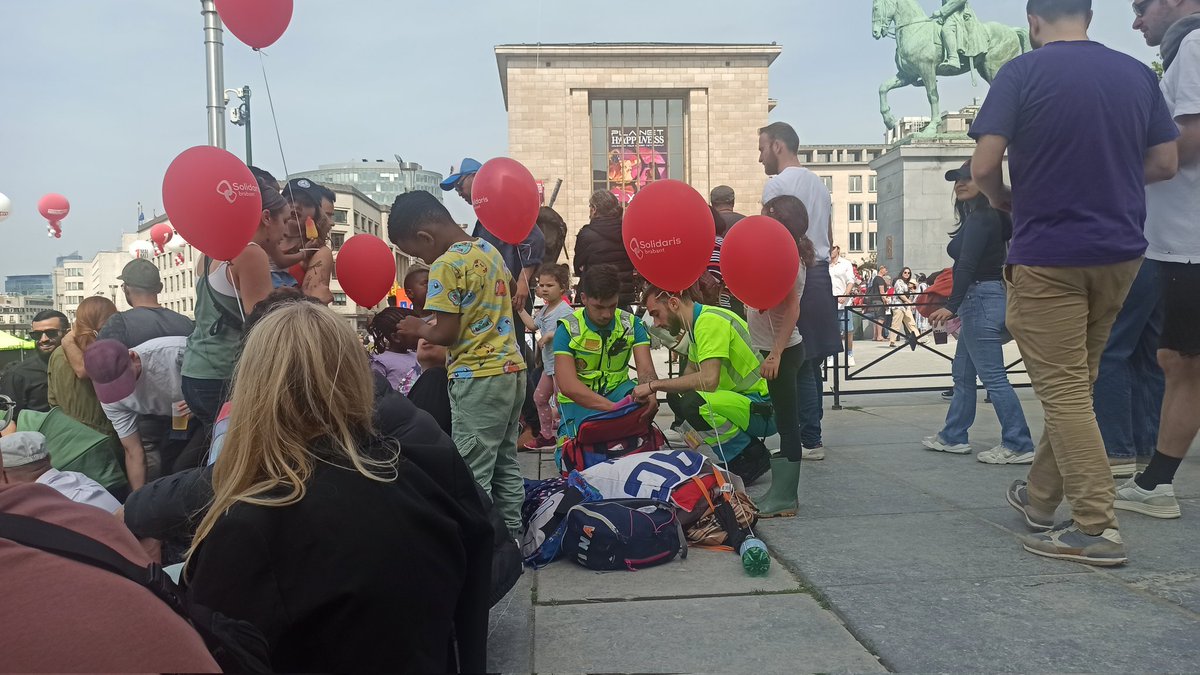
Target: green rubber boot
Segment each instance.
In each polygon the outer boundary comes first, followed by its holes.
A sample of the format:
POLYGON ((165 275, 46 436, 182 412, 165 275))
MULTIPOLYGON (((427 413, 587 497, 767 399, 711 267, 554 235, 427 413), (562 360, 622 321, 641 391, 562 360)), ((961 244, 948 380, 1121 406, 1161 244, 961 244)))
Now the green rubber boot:
POLYGON ((758 503, 760 518, 795 517, 798 507, 798 485, 800 470, 800 462, 793 462, 780 458, 772 458, 771 463, 771 483, 768 490, 758 503))

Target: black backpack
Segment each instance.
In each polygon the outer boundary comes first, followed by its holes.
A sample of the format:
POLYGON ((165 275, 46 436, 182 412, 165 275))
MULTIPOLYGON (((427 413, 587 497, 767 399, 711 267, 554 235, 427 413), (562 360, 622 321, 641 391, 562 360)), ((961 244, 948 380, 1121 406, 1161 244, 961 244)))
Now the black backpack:
POLYGON ((269 663, 269 645, 260 631, 248 622, 232 619, 210 609, 190 602, 181 588, 155 562, 146 567, 135 564, 107 545, 68 528, 24 516, 0 513, 0 538, 112 572, 149 590, 192 626, 201 637, 214 659, 224 672, 272 673, 269 663))
POLYGON ((576 505, 568 511, 562 545, 563 554, 586 568, 599 571, 620 570, 633 571, 669 562, 677 557, 686 558, 688 545, 674 507, 664 502, 648 499, 612 499, 576 505))

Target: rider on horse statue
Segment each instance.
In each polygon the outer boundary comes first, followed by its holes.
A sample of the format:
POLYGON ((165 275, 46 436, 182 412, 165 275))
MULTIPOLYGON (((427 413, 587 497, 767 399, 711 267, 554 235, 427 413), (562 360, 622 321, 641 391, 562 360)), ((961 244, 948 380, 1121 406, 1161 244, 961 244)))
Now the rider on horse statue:
POLYGON ((944 60, 939 68, 959 69, 965 63, 970 64, 974 58, 987 51, 987 40, 981 24, 968 4, 968 0, 942 0, 942 7, 930 17, 942 26, 941 30, 944 50, 944 60))

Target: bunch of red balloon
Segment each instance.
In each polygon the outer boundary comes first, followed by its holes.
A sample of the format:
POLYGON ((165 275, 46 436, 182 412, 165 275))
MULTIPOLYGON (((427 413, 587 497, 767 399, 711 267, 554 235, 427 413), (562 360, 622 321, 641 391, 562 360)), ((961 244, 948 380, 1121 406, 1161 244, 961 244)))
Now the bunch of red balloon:
POLYGON ((171 226, 165 223, 160 223, 155 225, 151 228, 150 235, 151 240, 155 246, 157 255, 163 253, 167 244, 174 237, 174 231, 171 226))
POLYGON ((38 203, 38 209, 40 213, 48 222, 48 236, 55 238, 61 238, 62 234, 61 221, 69 214, 70 204, 64 196, 55 193, 51 193, 43 196, 38 203))

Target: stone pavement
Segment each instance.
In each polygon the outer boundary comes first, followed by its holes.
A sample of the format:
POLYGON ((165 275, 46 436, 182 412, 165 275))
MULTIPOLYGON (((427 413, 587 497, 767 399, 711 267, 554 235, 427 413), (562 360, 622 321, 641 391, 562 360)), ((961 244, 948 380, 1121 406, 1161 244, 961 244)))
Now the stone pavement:
MULTIPOLYGON (((763 521, 758 529, 774 558, 770 577, 749 579, 732 554, 693 550, 686 561, 637 572, 593 574, 565 560, 524 576, 518 588, 493 611, 490 668, 504 672, 724 672, 728 673, 1037 671, 1084 672, 1180 672, 1200 669, 1200 558, 1194 552, 1200 536, 1200 461, 1194 455, 1181 466, 1177 482, 1184 518, 1168 522, 1119 511, 1131 561, 1128 566, 1108 570, 1036 557, 1023 551, 1015 536, 1025 531, 1020 516, 1004 503, 1004 489, 1027 469, 979 464, 973 458, 923 451, 919 440, 939 429, 947 406, 935 393, 849 397, 844 411, 825 411, 826 461, 805 463, 801 476, 801 504, 798 518, 763 521)), ((978 451, 999 442, 999 426, 982 398, 972 440, 978 451)), ((1041 408, 1028 389, 1020 392, 1035 438, 1042 432, 1041 408)), ((525 456, 527 475, 538 475, 537 458, 525 456)), ((766 489, 766 476, 749 490, 754 497, 766 489)))

